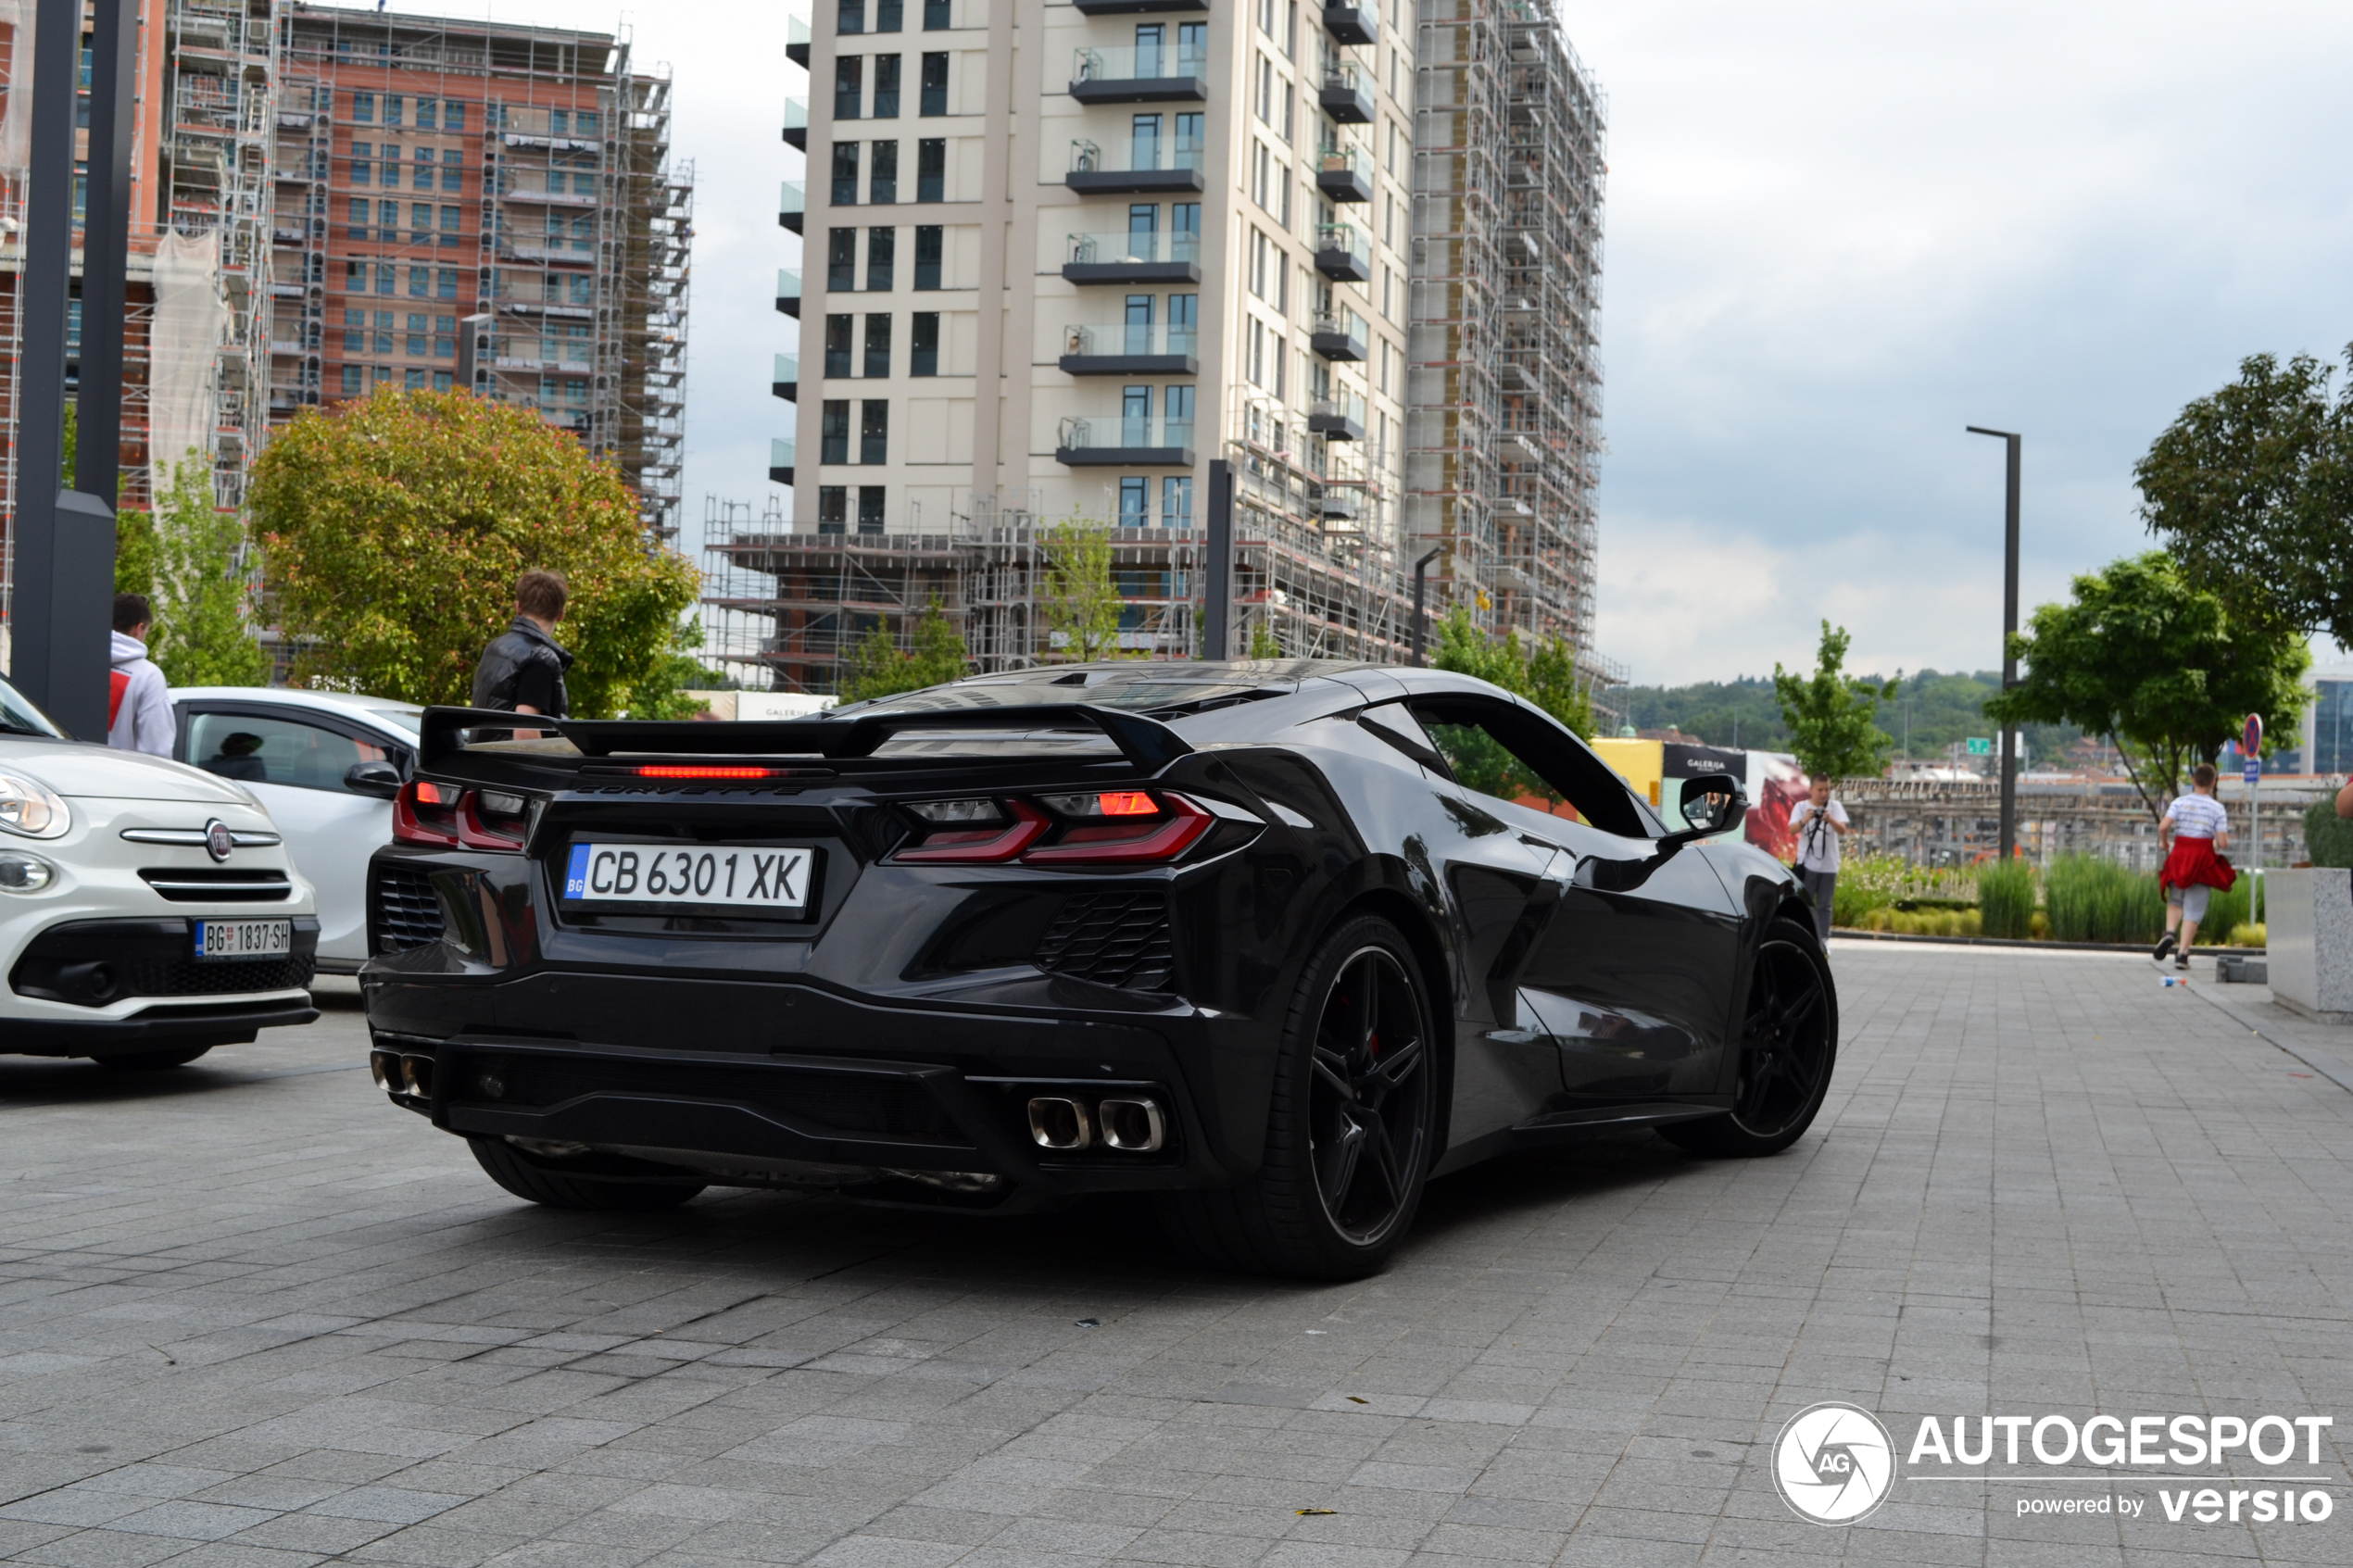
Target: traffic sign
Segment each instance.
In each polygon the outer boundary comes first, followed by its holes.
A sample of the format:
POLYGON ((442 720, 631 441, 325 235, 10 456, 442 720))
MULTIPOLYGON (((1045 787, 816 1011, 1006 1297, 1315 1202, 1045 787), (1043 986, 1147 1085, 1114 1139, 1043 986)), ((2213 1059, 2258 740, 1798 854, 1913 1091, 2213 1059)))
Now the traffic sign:
POLYGON ((2245 721, 2241 751, 2251 759, 2260 755, 2263 729, 2260 715, 2249 714, 2245 721))
POLYGON ((1966 742, 1966 748, 1969 755, 1975 756, 1983 756, 1992 754, 1994 748, 1994 740, 1988 737, 1969 737, 1966 742))
POLYGON ((2249 756, 2245 764, 2243 777, 2245 783, 2251 785, 2258 784, 2260 774, 2260 763, 2259 759, 2249 756))

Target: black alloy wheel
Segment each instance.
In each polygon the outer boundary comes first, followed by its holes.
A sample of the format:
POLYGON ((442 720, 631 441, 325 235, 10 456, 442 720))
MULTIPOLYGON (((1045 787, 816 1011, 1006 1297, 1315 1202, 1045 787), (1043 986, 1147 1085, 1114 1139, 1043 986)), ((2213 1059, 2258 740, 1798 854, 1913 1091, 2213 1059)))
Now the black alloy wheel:
POLYGON ((1809 1126, 1824 1098, 1835 1061, 1837 1029, 1836 997, 1826 961, 1811 933, 1791 921, 1779 921, 1771 928, 1757 953, 1742 1024, 1732 1107, 1728 1113, 1662 1127, 1662 1135, 1684 1148, 1710 1155, 1752 1156, 1776 1153, 1794 1143, 1809 1126))
POLYGON ((1348 957, 1329 987, 1313 1046, 1313 1077, 1309 1089, 1308 1128, 1318 1196, 1334 1229, 1355 1247, 1376 1246, 1385 1238, 1406 1212, 1428 1126, 1429 1054, 1423 1029, 1419 998, 1399 959, 1384 946, 1367 945, 1348 957))
POLYGON ((1264 1158, 1256 1174, 1227 1190, 1170 1192, 1156 1200, 1164 1229, 1181 1249, 1213 1266, 1306 1279, 1353 1279, 1380 1270, 1412 1224, 1434 1154, 1441 1070, 1432 1010, 1415 951, 1393 924, 1377 916, 1348 919, 1326 937, 1304 966, 1286 1020, 1273 1077, 1264 1158))

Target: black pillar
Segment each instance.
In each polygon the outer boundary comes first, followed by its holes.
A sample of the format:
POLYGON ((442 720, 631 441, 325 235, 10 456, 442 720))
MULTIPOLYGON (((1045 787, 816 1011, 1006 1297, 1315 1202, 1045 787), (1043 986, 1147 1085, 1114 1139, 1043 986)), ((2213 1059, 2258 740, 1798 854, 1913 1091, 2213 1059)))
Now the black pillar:
MULTIPOLYGON (((1969 432, 2005 439, 2007 450, 2006 497, 2006 537, 2002 691, 2007 692, 2018 685, 2016 661, 2010 644, 2018 629, 2020 558, 2021 435, 1979 427, 1967 427, 1969 432)), ((2013 858, 2016 845, 2016 817, 2015 729, 2006 722, 1999 730, 1999 861, 2006 864, 2013 858)))
POLYGON ((1233 558, 1233 486, 1230 464, 1226 459, 1213 459, 1210 466, 1207 525, 1208 559, 1205 570, 1202 656, 1207 660, 1226 660, 1234 657, 1232 646, 1233 558))
MULTIPOLYGON (((35 41, 24 271, 20 277, 23 328, 19 385, 17 533, 10 608, 12 679, 28 697, 79 738, 102 740, 107 733, 108 644, 115 538, 112 495, 105 499, 61 488, 66 326, 70 275, 76 115, 81 37, 81 0, 39 0, 35 41)), ((116 261, 116 355, 117 398, 120 391, 120 295, 122 262, 116 261)), ((125 245, 124 232, 102 233, 93 227, 92 249, 125 245)), ((119 460, 119 447, 95 458, 99 466, 119 460)))
POLYGON ((1410 664, 1416 669, 1424 665, 1426 632, 1425 600, 1427 571, 1429 563, 1444 551, 1442 546, 1431 548, 1415 562, 1413 577, 1413 624, 1411 630, 1410 664))
POLYGON ((115 508, 119 495, 127 257, 134 108, 138 0, 94 0, 87 171, 82 336, 78 396, 78 458, 72 488, 115 508))

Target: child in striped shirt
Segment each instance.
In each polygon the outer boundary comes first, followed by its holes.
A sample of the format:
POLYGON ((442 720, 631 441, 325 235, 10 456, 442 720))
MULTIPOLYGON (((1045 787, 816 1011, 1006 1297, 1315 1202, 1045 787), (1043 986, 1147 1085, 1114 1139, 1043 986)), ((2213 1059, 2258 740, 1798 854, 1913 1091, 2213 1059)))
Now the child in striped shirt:
POLYGON ((2201 763, 2193 771, 2193 791, 2172 801, 2159 825, 2160 843, 2169 848, 2160 879, 2167 899, 2166 929, 2152 955, 2160 961, 2170 953, 2175 953, 2175 969, 2186 971, 2197 927, 2206 913, 2213 888, 2227 889, 2235 883, 2235 870, 2217 853, 2228 841, 2226 811, 2215 797, 2217 772, 2213 765, 2201 763))

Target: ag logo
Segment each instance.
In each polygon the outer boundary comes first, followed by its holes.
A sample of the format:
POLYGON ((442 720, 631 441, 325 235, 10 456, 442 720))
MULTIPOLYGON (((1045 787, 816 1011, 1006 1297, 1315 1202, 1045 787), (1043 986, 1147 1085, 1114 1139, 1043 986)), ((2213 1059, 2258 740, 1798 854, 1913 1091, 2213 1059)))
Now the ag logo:
POLYGON ((1774 1479, 1784 1500, 1805 1519, 1822 1524, 1850 1524, 1864 1519, 1877 1508, 1890 1490, 1894 1474, 1893 1442, 1886 1429, 1872 1413, 1844 1403, 1826 1402, 1799 1412, 1782 1429, 1773 1448, 1774 1479))

